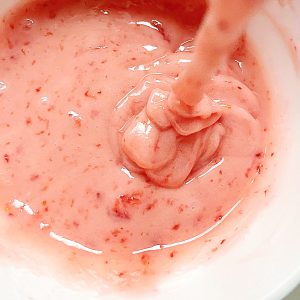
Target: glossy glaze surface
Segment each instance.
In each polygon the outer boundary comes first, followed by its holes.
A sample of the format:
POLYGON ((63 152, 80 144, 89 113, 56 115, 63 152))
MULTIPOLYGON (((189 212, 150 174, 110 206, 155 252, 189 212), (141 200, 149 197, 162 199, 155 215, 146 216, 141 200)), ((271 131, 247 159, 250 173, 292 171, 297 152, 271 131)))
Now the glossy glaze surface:
MULTIPOLYGON (((62 245, 69 245, 63 254, 76 265, 86 265, 97 273, 112 274, 121 281, 135 280, 143 275, 154 275, 168 269, 181 251, 176 245, 187 243, 201 236, 209 229, 220 224, 223 218, 248 192, 252 182, 262 169, 269 122, 269 103, 257 91, 257 79, 253 75, 256 63, 248 52, 245 40, 241 41, 228 65, 220 68, 205 92, 222 111, 207 129, 213 131, 215 139, 206 139, 197 118, 193 126, 198 126, 195 135, 185 135, 186 127, 176 125, 188 124, 181 119, 172 123, 172 133, 162 140, 159 160, 155 155, 150 165, 139 164, 136 170, 123 154, 124 148, 129 154, 131 147, 137 146, 134 141, 125 148, 121 146, 126 121, 141 112, 140 116, 150 118, 151 110, 146 104, 155 98, 152 88, 159 88, 159 98, 190 61, 193 37, 206 7, 195 2, 195 13, 177 6, 172 16, 167 15, 171 1, 157 7, 142 2, 124 3, 112 2, 99 6, 96 1, 53 1, 32 3, 7 15, 4 19, 1 42, 0 91, 1 121, 0 125, 1 143, 1 200, 4 216, 12 229, 40 239, 40 248, 52 247, 51 251, 58 252, 62 245), (161 163, 165 159, 165 165, 153 167, 153 163, 161 163), (184 172, 188 175, 178 179, 184 172)), ((156 144, 151 141, 147 148, 156 144)), ((145 145, 141 144, 141 154, 145 145)), ((149 162, 149 156, 144 161, 149 162)))

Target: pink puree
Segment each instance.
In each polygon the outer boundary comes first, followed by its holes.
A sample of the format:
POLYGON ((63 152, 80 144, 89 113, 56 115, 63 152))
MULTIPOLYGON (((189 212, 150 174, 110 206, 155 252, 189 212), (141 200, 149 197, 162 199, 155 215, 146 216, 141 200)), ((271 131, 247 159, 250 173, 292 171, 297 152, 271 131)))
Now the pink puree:
MULTIPOLYGON (((180 250, 175 246, 162 251, 135 252, 146 248, 159 249, 189 239, 202 233, 222 220, 223 216, 248 193, 251 184, 262 168, 269 112, 267 104, 257 90, 251 69, 256 62, 247 53, 245 43, 241 42, 227 66, 221 69, 204 91, 223 112, 204 130, 201 137, 193 135, 184 137, 168 127, 167 137, 159 146, 150 139, 148 147, 154 147, 158 153, 152 157, 143 156, 143 145, 128 142, 127 146, 121 145, 127 122, 145 107, 153 88, 158 88, 167 94, 174 79, 190 61, 193 38, 206 6, 191 2, 186 11, 172 1, 160 1, 160 6, 150 3, 113 1, 99 6, 98 1, 37 1, 10 13, 3 20, 0 42, 0 165, 1 173, 0 200, 6 221, 29 239, 33 236, 56 241, 46 244, 58 255, 62 244, 68 244, 69 257, 76 254, 79 260, 87 256, 97 257, 97 268, 104 264, 121 278, 134 271, 138 274, 155 273, 164 260, 173 260, 180 250), (138 166, 125 156, 136 146, 140 152, 139 158, 146 163, 146 167, 138 166), (159 165, 162 159, 174 165, 168 167, 159 165), (211 130, 208 139, 203 137, 205 130, 211 130), (152 73, 163 73, 159 75, 145 75, 152 73)), ((148 115, 151 119, 151 106, 148 115)))

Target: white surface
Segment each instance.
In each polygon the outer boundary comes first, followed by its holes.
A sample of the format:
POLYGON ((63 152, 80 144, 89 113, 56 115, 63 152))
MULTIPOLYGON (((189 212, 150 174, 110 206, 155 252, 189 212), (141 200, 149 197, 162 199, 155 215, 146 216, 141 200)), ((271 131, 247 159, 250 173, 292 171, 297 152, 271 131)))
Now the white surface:
MULTIPOLYGON (((223 300, 282 299, 300 280, 300 223, 299 219, 300 205, 300 198, 298 193, 300 162, 299 156, 300 150, 300 86, 298 77, 283 41, 276 31, 272 30, 272 23, 262 15, 258 15, 250 27, 250 35, 255 41, 266 64, 266 70, 272 77, 274 96, 284 101, 286 110, 285 116, 282 120, 289 129, 286 143, 282 145, 284 152, 284 164, 275 185, 274 196, 269 206, 265 208, 246 233, 230 250, 210 262, 184 274, 175 276, 159 287, 159 291, 156 296, 152 295, 148 299, 190 299, 223 300)), ((36 276, 25 269, 18 269, 11 266, 0 269, 1 299, 10 300, 40 299, 51 300, 61 299, 68 300, 84 299, 88 300, 99 299, 99 295, 92 291, 69 290, 50 278, 36 276)), ((300 26, 295 27, 296 21, 295 8, 291 9, 288 4, 284 9, 280 9, 278 20, 291 27, 299 36, 300 26)), ((120 299, 120 296, 111 295, 100 299, 120 299)), ((300 1, 295 0, 293 5, 300 10, 300 1)), ((270 4, 275 14, 277 1, 270 4)), ((0 5, 10 1, 0 0, 0 5)))

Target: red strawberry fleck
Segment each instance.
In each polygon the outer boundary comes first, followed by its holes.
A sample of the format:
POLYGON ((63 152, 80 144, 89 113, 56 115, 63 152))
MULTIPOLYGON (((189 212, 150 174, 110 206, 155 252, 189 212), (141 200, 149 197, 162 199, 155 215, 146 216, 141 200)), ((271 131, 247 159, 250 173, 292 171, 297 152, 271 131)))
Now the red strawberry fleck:
POLYGON ((142 264, 146 266, 150 264, 150 256, 146 254, 145 254, 141 256, 141 260, 142 264))
POLYGON ((130 219, 130 215, 129 210, 141 204, 141 198, 140 200, 141 193, 136 193, 132 195, 120 195, 115 201, 112 210, 115 216, 124 219, 130 219))

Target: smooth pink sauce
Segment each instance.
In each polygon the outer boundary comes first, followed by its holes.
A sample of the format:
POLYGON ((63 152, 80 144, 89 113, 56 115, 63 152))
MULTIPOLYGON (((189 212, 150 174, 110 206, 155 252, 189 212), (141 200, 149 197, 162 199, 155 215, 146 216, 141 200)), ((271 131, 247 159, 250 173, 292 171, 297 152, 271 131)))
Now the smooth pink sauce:
MULTIPOLYGON (((209 96, 227 109, 217 123, 223 130, 216 149, 199 162, 196 158, 188 176, 172 189, 161 187, 159 182, 167 177, 160 170, 149 175, 126 160, 120 148, 120 138, 124 133, 124 124, 144 108, 153 88, 142 89, 144 84, 166 89, 190 61, 193 39, 206 5, 191 1, 186 10, 177 3, 163 1, 158 5, 154 3, 112 1, 101 5, 94 1, 37 1, 7 15, 3 20, 0 44, 0 134, 1 138, 0 167, 1 171, 0 200, 3 216, 12 234, 27 236, 31 243, 73 264, 73 268, 86 268, 106 278, 116 277, 126 284, 166 271, 183 249, 177 244, 201 235, 210 228, 222 222, 224 216, 249 192, 252 183, 263 169, 270 120, 268 103, 257 91, 256 83, 261 78, 254 78, 255 60, 245 51, 246 47, 242 42, 228 65, 219 70, 206 91, 209 96), (177 7, 173 15, 168 14, 173 7, 177 7)), ((179 176, 191 157, 197 157, 193 150, 194 138, 188 136, 188 147, 184 148, 184 160, 179 169, 168 173, 179 176)), ((212 144, 206 143, 202 153, 212 144)))

